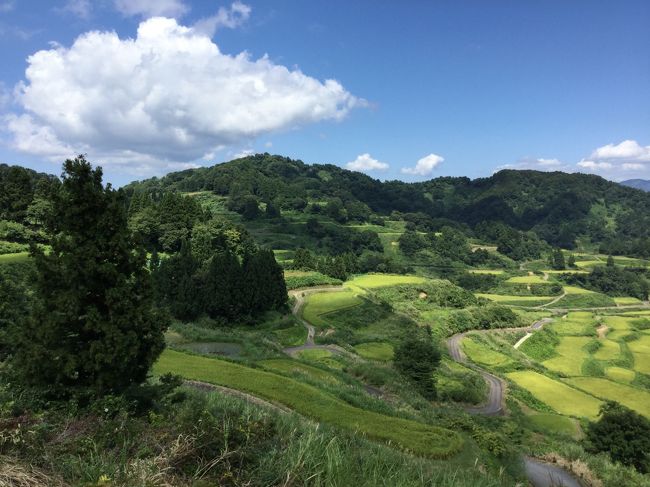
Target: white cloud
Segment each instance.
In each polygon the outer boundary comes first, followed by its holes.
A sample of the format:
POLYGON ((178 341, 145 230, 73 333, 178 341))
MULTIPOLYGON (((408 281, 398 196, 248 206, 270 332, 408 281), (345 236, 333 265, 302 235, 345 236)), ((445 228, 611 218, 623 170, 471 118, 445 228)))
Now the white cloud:
POLYGON ((251 7, 239 1, 235 1, 229 8, 220 7, 218 11, 215 15, 202 19, 195 23, 193 27, 195 31, 200 32, 212 38, 218 29, 223 27, 230 28, 234 28, 238 27, 247 21, 251 12, 251 7))
POLYGON ((125 16, 139 16, 143 18, 162 16, 177 18, 181 17, 189 11, 189 7, 181 0, 114 0, 115 8, 125 16))
POLYGON ((92 5, 90 4, 90 0, 68 0, 63 8, 63 10, 71 13, 83 19, 89 18, 92 9, 92 5))
POLYGON ((171 163, 193 161, 224 146, 241 146, 258 136, 326 120, 342 120, 354 106, 365 106, 365 101, 351 95, 336 80, 321 81, 272 62, 266 56, 255 61, 245 52, 234 56, 223 54, 210 38, 171 19, 157 17, 141 22, 135 39, 120 39, 116 33, 92 31, 78 37, 69 48, 58 46, 37 52, 29 57, 25 81, 16 86, 17 100, 24 112, 5 117, 4 126, 13 134, 14 146, 21 151, 58 158, 64 153, 69 156, 81 150, 102 164, 139 164, 143 167, 166 167, 171 163))
POLYGON ((640 170, 644 169, 644 165, 640 163, 623 163, 622 165, 622 169, 624 170, 628 170, 632 171, 636 170, 640 170))
POLYGON ((592 170, 601 169, 610 169, 614 166, 608 162, 598 162, 584 159, 576 164, 581 167, 592 170))
POLYGON ((409 168, 402 168, 401 172, 405 174, 417 175, 422 176, 427 176, 431 175, 434 170, 438 165, 444 161, 444 158, 438 155, 432 153, 418 160, 415 167, 409 168))
POLYGON ((591 158, 595 160, 609 159, 634 160, 645 162, 650 162, 650 146, 643 147, 634 140, 625 140, 617 145, 611 144, 611 143, 598 148, 592 153, 591 158))
POLYGON ((369 153, 363 153, 365 154, 358 155, 356 159, 347 163, 345 168, 355 171, 364 172, 368 172, 378 170, 382 171, 389 169, 389 164, 379 161, 371 157, 369 153))

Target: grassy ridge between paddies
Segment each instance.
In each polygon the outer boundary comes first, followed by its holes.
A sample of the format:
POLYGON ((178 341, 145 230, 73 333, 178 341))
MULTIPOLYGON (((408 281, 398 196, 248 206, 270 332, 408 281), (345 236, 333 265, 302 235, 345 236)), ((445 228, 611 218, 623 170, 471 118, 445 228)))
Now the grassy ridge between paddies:
POLYGON ((549 406, 557 412, 565 415, 595 419, 598 414, 600 406, 602 402, 592 396, 573 388, 568 385, 533 371, 520 371, 506 374, 507 377, 521 387, 527 390, 536 398, 549 406))
POLYGON ((586 377, 575 377, 577 378, 567 379, 568 383, 598 397, 609 400, 614 400, 630 408, 647 417, 650 417, 650 393, 640 389, 626 385, 620 384, 604 378, 586 377))
POLYGON ((363 302, 356 292, 348 289, 343 291, 318 293, 310 295, 306 299, 306 303, 302 311, 304 319, 315 326, 320 327, 327 327, 327 321, 325 315, 332 312, 352 307, 359 305, 363 302))
POLYGON ((165 350, 154 367, 154 374, 174 373, 186 378, 220 385, 248 392, 254 395, 283 404, 305 416, 354 431, 359 431, 374 439, 396 444, 404 449, 421 456, 436 458, 446 458, 456 453, 461 449, 463 442, 461 435, 450 430, 405 419, 393 417, 357 408, 314 387, 283 376, 221 360, 186 354, 171 350, 165 350))

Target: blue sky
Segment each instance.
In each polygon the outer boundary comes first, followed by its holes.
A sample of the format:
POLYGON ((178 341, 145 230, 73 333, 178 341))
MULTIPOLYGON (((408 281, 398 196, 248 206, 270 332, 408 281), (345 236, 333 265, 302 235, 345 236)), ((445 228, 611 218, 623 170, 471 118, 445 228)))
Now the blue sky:
POLYGON ((442 175, 488 176, 501 167, 592 172, 617 180, 650 175, 650 1, 470 1, 348 2, 263 1, 213 2, 185 0, 0 0, 0 162, 23 165, 58 174, 62 160, 80 151, 104 167, 107 179, 118 184, 179 169, 221 162, 249 152, 272 152, 311 162, 324 162, 355 168, 381 179, 421 180, 442 175))

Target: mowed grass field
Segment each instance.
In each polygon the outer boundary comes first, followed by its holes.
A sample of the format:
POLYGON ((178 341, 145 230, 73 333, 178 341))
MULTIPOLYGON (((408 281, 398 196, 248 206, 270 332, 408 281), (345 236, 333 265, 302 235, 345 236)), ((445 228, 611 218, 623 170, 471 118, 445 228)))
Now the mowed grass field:
POLYGON ((520 371, 506 374, 507 377, 519 386, 527 390, 536 398, 549 406, 559 413, 570 416, 585 417, 592 419, 596 418, 598 414, 601 401, 568 385, 536 372, 530 371, 520 371))
POLYGON ((207 382, 244 391, 252 394, 284 405, 305 416, 353 431, 358 431, 374 439, 395 444, 418 455, 435 458, 446 458, 456 453, 461 449, 463 442, 461 435, 450 430, 405 419, 385 415, 357 408, 312 386, 287 377, 221 360, 185 354, 177 351, 165 350, 154 367, 154 374, 174 373, 189 379, 207 382))
POLYGON ((578 378, 566 379, 568 383, 598 397, 605 399, 614 400, 634 410, 647 417, 650 417, 650 392, 602 378, 588 377, 576 377, 578 378))
POLYGON ((555 349, 557 356, 541 363, 548 369, 567 376, 580 376, 582 373, 582 365, 589 355, 583 347, 592 339, 588 337, 562 336, 559 344, 555 349))
POLYGON ((389 343, 383 342, 369 342, 356 345, 354 348, 358 355, 368 360, 385 361, 393 360, 394 352, 393 346, 389 343))
POLYGON ((491 367, 495 367, 504 366, 512 363, 512 359, 506 355, 491 349, 487 346, 474 340, 471 337, 467 337, 462 340, 461 345, 468 358, 473 362, 491 367))
POLYGON ((349 285, 368 289, 406 284, 417 284, 426 282, 425 278, 419 276, 411 275, 383 274, 366 274, 362 275, 356 276, 352 279, 346 282, 346 285, 349 285))
POLYGON ((317 293, 311 295, 306 298, 306 302, 302 312, 305 320, 317 327, 328 327, 327 320, 324 315, 335 311, 360 305, 363 301, 355 291, 347 289, 342 291, 317 293))

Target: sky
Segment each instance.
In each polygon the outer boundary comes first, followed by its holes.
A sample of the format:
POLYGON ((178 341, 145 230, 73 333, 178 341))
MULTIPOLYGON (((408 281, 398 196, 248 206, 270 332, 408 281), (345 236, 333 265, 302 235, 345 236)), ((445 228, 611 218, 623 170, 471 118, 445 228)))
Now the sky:
POLYGON ((373 1, 244 0, 232 2, 181 0, 0 0, 0 161, 58 174, 64 160, 80 153, 104 168, 105 178, 116 185, 187 168, 212 165, 251 153, 270 152, 313 163, 330 163, 367 173, 374 178, 419 181, 441 176, 484 177, 504 168, 594 173, 613 180, 650 177, 650 6, 648 0, 546 0, 542 2, 506 0, 373 1))

